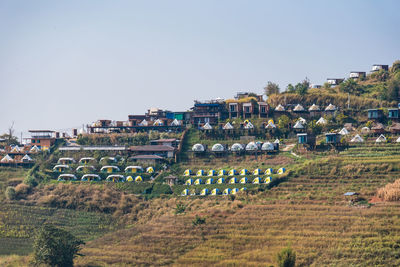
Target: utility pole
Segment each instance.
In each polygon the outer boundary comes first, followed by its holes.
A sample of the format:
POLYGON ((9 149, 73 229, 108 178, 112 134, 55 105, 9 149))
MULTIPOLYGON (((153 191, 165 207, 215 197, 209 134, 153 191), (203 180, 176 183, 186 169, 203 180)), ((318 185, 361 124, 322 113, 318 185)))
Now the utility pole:
POLYGON ((348 101, 347 105, 348 103, 347 107, 349 110, 350 106, 350 96, 348 92, 348 101))

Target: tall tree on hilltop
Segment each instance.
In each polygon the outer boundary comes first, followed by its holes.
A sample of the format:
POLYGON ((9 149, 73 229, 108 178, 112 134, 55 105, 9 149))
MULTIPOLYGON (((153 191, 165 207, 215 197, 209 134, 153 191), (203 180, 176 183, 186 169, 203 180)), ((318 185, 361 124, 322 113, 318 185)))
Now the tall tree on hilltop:
POLYGON ((264 88, 265 93, 268 97, 269 96, 273 94, 279 94, 280 90, 279 85, 270 81, 269 80, 267 84, 264 88))

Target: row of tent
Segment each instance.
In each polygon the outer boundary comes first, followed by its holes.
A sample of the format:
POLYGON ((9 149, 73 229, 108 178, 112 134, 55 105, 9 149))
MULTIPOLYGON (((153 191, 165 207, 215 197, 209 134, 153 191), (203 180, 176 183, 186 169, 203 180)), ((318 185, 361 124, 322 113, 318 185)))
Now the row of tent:
POLYGON ((16 159, 7 154, 0 160, 1 163, 15 163, 20 162, 29 163, 33 162, 33 159, 28 155, 27 154, 23 156, 20 160, 16 160, 16 159))
MULTIPOLYGON (((140 176, 136 176, 134 179, 131 175, 126 177, 122 175, 114 174, 115 175, 111 175, 107 176, 106 181, 115 182, 142 182, 143 180, 144 179, 140 176)), ((100 181, 102 180, 100 176, 96 174, 86 174, 82 176, 80 180, 83 181, 100 181)), ((78 181, 78 178, 73 174, 62 174, 60 175, 59 175, 57 180, 60 181, 78 181)))
MULTIPOLYGON (((67 157, 62 157, 64 158, 59 158, 57 162, 59 164, 75 164, 76 162, 77 161, 73 158, 67 157)), ((97 161, 95 158, 91 157, 84 157, 79 160, 79 164, 90 164, 97 163, 97 161)), ((119 160, 117 158, 113 157, 102 157, 99 161, 99 163, 117 163, 119 160)), ((123 161, 123 159, 120 159, 120 161, 123 161)))
MULTIPOLYGON (((234 152, 245 151, 243 150, 250 151, 256 151, 261 149, 263 151, 272 151, 277 150, 277 145, 275 145, 280 143, 279 139, 276 139, 273 143, 269 142, 265 142, 263 143, 258 141, 254 142, 254 141, 250 142, 246 145, 243 145, 239 143, 234 143, 230 148, 226 149, 222 144, 218 143, 213 145, 211 149, 212 152, 223 152, 228 150, 234 152)), ((203 152, 206 150, 204 146, 204 145, 198 143, 192 146, 192 151, 195 152, 203 152)))
POLYGON ((41 149, 35 145, 30 147, 20 147, 17 145, 13 146, 11 146, 10 153, 28 153, 26 152, 32 153, 36 153, 40 151, 41 149))
MULTIPOLYGON (((264 174, 266 175, 270 175, 274 174, 274 170, 272 168, 268 168, 264 171, 261 170, 263 169, 257 168, 251 172, 247 169, 243 169, 239 171, 235 170, 237 169, 232 169, 228 171, 222 169, 217 172, 216 170, 210 170, 207 172, 203 170, 199 170, 196 172, 196 176, 228 176, 243 175, 241 176, 253 174, 254 175, 260 175, 264 174)), ((186 169, 184 172, 183 176, 189 176, 194 175, 194 172, 190 169, 186 169)), ((276 172, 276 174, 282 174, 286 172, 286 170, 283 166, 282 168, 279 168, 276 172)))
POLYGON ((194 196, 199 195, 203 196, 210 195, 234 195, 240 192, 246 191, 247 190, 245 187, 240 189, 236 188, 230 189, 232 188, 227 188, 222 191, 220 189, 216 188, 215 188, 210 191, 209 189, 205 188, 200 191, 200 193, 196 193, 198 192, 194 189, 188 190, 190 189, 184 189, 181 194, 181 196, 194 196))
MULTIPOLYGON (((103 166, 100 170, 101 172, 110 173, 120 172, 121 171, 119 167, 117 166, 108 165, 107 166, 103 166)), ((144 171, 142 167, 140 166, 128 166, 123 170, 127 173, 143 173, 144 171)), ((61 164, 54 166, 53 171, 60 172, 64 172, 70 170, 71 168, 69 165, 61 164)), ((95 167, 90 165, 85 165, 81 166, 78 166, 76 169, 77 172, 90 171, 96 171, 95 167)), ((145 172, 150 174, 154 173, 154 168, 152 167, 148 167, 145 172)))
MULTIPOLYGON (((322 110, 318 105, 314 104, 308 108, 308 111, 311 112, 315 112, 322 111, 322 110)), ((331 104, 329 104, 324 110, 324 111, 333 112, 337 110, 337 108, 335 105, 331 104)), ((303 112, 307 110, 300 104, 297 104, 294 108, 293 111, 298 112, 303 112)), ((275 109, 275 111, 282 112, 286 111, 286 109, 280 103, 275 109)))
MULTIPOLYGON (((232 184, 236 184, 240 183, 241 184, 246 184, 250 183, 249 178, 245 177, 239 179, 235 177, 233 177, 226 181, 224 178, 220 178, 216 180, 212 179, 214 178, 209 178, 205 181, 199 178, 195 180, 191 179, 189 179, 185 181, 185 185, 199 185, 204 184, 208 185, 213 184, 226 184, 224 183, 232 184)), ((257 177, 253 179, 251 183, 254 184, 268 184, 270 183, 272 178, 271 177, 267 177, 263 179, 261 177, 257 177)))
MULTIPOLYGON (((364 140, 360 135, 356 134, 350 141, 351 142, 364 142, 364 140)), ((382 143, 387 142, 387 138, 382 134, 374 141, 377 143, 382 143)), ((399 136, 396 140, 397 143, 400 143, 400 138, 399 136)))
MULTIPOLYGON (((150 121, 148 121, 145 119, 138 124, 140 126, 151 126, 149 125, 156 126, 164 126, 164 122, 159 119, 155 120, 154 122, 150 121)), ((179 120, 175 119, 171 122, 170 126, 181 126, 181 122, 179 120)))

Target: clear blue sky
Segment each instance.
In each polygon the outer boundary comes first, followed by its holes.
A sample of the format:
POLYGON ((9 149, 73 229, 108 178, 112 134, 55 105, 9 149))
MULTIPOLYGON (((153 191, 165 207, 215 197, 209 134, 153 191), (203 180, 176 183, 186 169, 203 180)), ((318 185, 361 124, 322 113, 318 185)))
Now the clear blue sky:
POLYGON ((321 84, 329 77, 347 77, 350 70, 369 71, 373 63, 390 64, 400 57, 400 1, 347 0, 339 1, 186 1, 32 1, 4 0, 0 3, 0 103, 2 111, 0 117, 0 132, 4 132, 14 120, 17 133, 31 129, 68 129, 103 118, 126 120, 129 114, 142 114, 150 107, 158 107, 173 110, 188 110, 192 105, 194 99, 203 100, 217 97, 230 98, 238 91, 254 91, 261 94, 267 81, 277 82, 284 89, 288 83, 296 83, 307 77, 314 83, 321 84))

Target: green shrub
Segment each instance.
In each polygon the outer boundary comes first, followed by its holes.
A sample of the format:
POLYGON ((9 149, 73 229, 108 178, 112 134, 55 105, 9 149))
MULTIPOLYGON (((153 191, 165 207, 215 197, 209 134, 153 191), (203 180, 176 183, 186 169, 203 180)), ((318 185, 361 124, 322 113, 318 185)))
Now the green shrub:
POLYGON ((192 222, 193 226, 196 226, 201 225, 206 223, 206 219, 201 217, 197 215, 196 216, 195 218, 192 222))
POLYGON ((153 188, 151 193, 156 195, 165 194, 171 194, 173 193, 169 185, 163 184, 155 184, 154 183, 153 188))
POLYGON ((185 212, 186 208, 186 206, 185 205, 181 203, 177 203, 176 206, 174 213, 176 214, 180 214, 185 212))
POLYGON ((59 229, 53 226, 48 225, 44 225, 37 233, 35 238, 33 247, 34 249, 34 257, 33 264, 38 266, 43 264, 51 266, 65 267, 69 266, 73 266, 73 260, 76 256, 80 256, 79 252, 81 248, 80 246, 84 244, 83 240, 78 239, 67 231, 59 229))
POLYGON ((291 247, 288 247, 284 248, 278 253, 276 257, 278 266, 281 267, 294 267, 295 265, 296 258, 296 254, 292 249, 291 247))
POLYGON ((29 176, 26 176, 23 182, 25 184, 31 187, 34 187, 38 185, 37 181, 36 180, 33 176, 27 175, 29 176))
POLYGON ((12 200, 16 198, 16 192, 14 187, 9 186, 8 188, 7 186, 5 193, 6 197, 8 200, 12 200))

